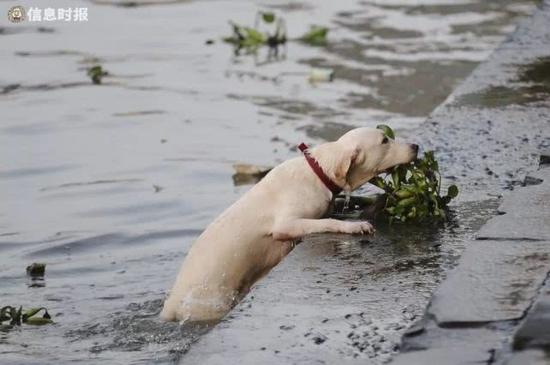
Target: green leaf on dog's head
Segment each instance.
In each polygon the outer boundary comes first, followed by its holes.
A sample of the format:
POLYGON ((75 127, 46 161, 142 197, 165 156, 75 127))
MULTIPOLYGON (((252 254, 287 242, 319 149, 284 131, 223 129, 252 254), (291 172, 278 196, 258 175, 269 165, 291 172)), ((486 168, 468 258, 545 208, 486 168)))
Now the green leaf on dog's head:
POLYGON ((269 23, 273 23, 275 20, 275 16, 273 12, 262 12, 262 18, 264 22, 269 23))
POLYGON ((459 192, 458 187, 456 185, 452 185, 450 186, 449 186, 447 195, 452 199, 453 198, 457 197, 459 192))
POLYGON ((395 139, 395 135, 393 131, 389 126, 384 124, 381 124, 376 127, 376 128, 381 130, 384 132, 385 136, 391 139, 395 139))

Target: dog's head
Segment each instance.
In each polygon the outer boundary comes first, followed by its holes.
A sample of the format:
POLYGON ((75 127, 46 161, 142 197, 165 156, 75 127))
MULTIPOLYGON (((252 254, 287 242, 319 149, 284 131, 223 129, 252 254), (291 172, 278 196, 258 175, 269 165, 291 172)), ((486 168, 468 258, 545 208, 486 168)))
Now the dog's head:
POLYGON ((418 145, 398 142, 385 136, 381 130, 370 128, 357 128, 348 132, 335 142, 333 150, 336 155, 333 157, 335 182, 345 189, 350 191, 356 189, 367 182, 375 176, 398 165, 408 163, 416 159, 418 151, 418 145))

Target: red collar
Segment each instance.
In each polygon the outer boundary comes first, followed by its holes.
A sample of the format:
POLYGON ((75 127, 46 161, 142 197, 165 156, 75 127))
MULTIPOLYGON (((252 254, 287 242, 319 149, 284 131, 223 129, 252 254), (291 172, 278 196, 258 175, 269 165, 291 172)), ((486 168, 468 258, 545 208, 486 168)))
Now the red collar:
POLYGON ((305 143, 301 143, 298 147, 303 154, 306 160, 314 172, 328 189, 332 192, 333 196, 339 194, 343 189, 335 183, 326 175, 317 161, 311 156, 309 152, 308 147, 305 143))

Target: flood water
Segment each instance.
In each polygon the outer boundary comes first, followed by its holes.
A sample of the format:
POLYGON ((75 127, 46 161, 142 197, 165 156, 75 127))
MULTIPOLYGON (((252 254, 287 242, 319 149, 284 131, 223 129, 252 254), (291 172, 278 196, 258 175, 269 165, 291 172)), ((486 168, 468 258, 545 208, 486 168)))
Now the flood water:
POLYGON ((46 306, 50 311, 56 324, 42 327, 24 326, 0 333, 0 364, 112 363, 199 363, 206 350, 238 357, 239 352, 215 342, 227 330, 233 336, 256 334, 252 345, 290 361, 314 355, 321 345, 328 356, 361 357, 380 362, 388 358, 405 327, 421 313, 433 288, 460 253, 461 245, 490 214, 496 202, 462 200, 455 204, 455 221, 447 226, 420 231, 381 229, 377 237, 363 243, 359 238, 316 237, 298 248, 217 328, 192 345, 202 332, 157 320, 161 303, 194 239, 215 216, 250 187, 232 185, 232 164, 238 162, 273 165, 297 154, 295 146, 302 141, 313 144, 336 138, 349 128, 386 123, 396 128, 398 133, 422 142, 419 127, 423 120, 514 28, 515 23, 534 9, 534 1, 432 0, 346 1, 169 1, 162 3, 51 0, 47 3, 0 1, 2 14, 13 5, 53 7, 88 7, 88 23, 51 22, 11 24, 0 18, 0 247, 0 305, 46 306), (219 39, 230 33, 229 20, 252 24, 257 10, 271 10, 285 17, 289 38, 298 37, 313 23, 330 27, 327 47, 313 47, 291 40, 275 57, 262 48, 255 54, 237 54, 219 39), (47 263, 44 287, 30 287, 24 268, 33 262, 47 263), (306 77, 312 67, 334 68, 334 82, 311 84, 306 77), (99 63, 109 72, 102 85, 93 85, 86 75, 86 68, 99 63), (375 349, 369 341, 375 334, 371 322, 384 329, 389 345, 383 352, 375 349), (370 327, 353 340, 344 329, 368 321, 370 327), (297 343, 285 343, 269 326, 283 332, 296 331, 297 343), (342 334, 328 342, 317 320, 342 334), (272 343, 278 337, 282 349, 262 349, 259 339, 272 343), (268 313, 274 307, 291 320, 268 313), (326 317, 310 320, 316 311, 326 317))

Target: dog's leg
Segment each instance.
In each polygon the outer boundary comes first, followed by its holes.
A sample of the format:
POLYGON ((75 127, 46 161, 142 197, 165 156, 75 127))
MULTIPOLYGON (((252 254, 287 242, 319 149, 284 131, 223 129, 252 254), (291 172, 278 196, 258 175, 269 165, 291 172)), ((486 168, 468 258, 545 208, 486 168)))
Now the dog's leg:
POLYGON ((295 219, 293 220, 287 220, 276 223, 272 233, 274 239, 287 241, 298 239, 308 234, 328 232, 352 234, 357 234, 374 233, 374 228, 368 221, 354 222, 342 221, 334 219, 295 219))

